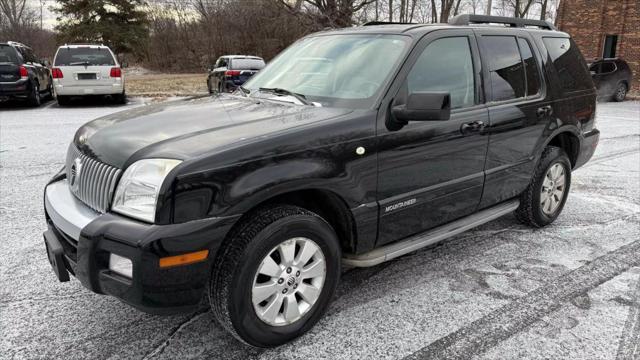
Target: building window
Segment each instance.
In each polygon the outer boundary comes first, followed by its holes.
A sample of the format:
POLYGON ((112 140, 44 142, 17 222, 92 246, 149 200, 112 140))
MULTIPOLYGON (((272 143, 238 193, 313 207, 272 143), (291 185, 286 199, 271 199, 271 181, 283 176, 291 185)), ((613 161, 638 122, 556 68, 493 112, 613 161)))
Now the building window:
POLYGON ((616 55, 616 51, 618 36, 616 35, 606 35, 605 40, 605 42, 603 52, 603 58, 614 58, 616 55))

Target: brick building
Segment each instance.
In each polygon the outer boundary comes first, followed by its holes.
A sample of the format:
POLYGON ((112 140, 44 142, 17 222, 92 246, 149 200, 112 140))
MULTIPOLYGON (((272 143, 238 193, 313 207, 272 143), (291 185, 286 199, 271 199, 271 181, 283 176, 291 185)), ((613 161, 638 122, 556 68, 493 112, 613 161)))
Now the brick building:
POLYGON ((620 57, 629 63, 634 75, 632 89, 640 92, 640 0, 561 0, 555 25, 561 30, 570 33, 587 59, 606 57, 620 57))

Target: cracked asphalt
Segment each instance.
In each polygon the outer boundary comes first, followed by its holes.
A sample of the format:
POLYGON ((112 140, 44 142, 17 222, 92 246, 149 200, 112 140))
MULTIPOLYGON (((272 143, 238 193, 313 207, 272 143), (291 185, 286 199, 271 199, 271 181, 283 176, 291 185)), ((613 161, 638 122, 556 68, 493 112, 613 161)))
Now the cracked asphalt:
POLYGON ((59 284, 48 263, 41 234, 45 228, 42 207, 42 189, 48 179, 62 167, 68 144, 78 126, 96 117, 143 104, 139 99, 123 107, 85 104, 63 109, 50 102, 39 109, 0 107, 0 359, 40 358, 149 359, 199 358, 220 359, 395 359, 399 358, 468 359, 558 358, 569 359, 640 359, 640 102, 598 104, 598 126, 603 133, 594 159, 573 174, 572 189, 562 215, 550 226, 539 230, 522 226, 510 215, 436 245, 372 268, 346 270, 328 314, 306 335, 279 348, 265 350, 246 347, 223 332, 206 307, 193 314, 165 317, 143 314, 110 297, 97 295, 83 288, 77 280, 59 284))

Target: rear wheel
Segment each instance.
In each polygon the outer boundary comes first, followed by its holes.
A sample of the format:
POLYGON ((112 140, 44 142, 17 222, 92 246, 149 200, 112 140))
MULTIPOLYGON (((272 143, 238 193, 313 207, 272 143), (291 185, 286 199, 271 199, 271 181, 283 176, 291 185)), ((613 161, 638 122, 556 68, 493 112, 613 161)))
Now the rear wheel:
POLYGON ((341 251, 338 239, 332 227, 318 215, 298 207, 282 205, 263 209, 256 212, 238 227, 230 237, 229 242, 221 248, 212 275, 209 294, 213 312, 219 323, 238 339, 253 346, 264 347, 276 346, 287 342, 305 333, 319 320, 324 313, 332 297, 339 279, 341 251))
POLYGON ((70 101, 70 97, 68 96, 57 95, 56 98, 56 100, 59 106, 66 106, 68 105, 70 101))
POLYGON ((624 83, 619 83, 617 87, 613 97, 614 101, 618 102, 622 102, 625 98, 628 90, 626 84, 624 83))
POLYGON ((124 90, 121 94, 117 94, 113 96, 114 102, 117 104, 126 104, 127 102, 126 94, 124 90))
POLYGON ((211 82, 211 78, 209 77, 207 80, 207 86, 209 94, 213 94, 214 92, 214 90, 211 82))
POLYGON ((571 181, 571 164, 569 159, 563 149, 550 146, 545 149, 537 166, 530 184, 520 197, 520 205, 516 212, 516 216, 518 220, 527 225, 534 227, 542 227, 551 223, 558 217, 562 210, 567 199, 571 181))
POLYGON ((28 98, 28 102, 30 106, 36 107, 40 106, 41 102, 41 99, 38 82, 33 82, 32 85, 32 90, 28 98))

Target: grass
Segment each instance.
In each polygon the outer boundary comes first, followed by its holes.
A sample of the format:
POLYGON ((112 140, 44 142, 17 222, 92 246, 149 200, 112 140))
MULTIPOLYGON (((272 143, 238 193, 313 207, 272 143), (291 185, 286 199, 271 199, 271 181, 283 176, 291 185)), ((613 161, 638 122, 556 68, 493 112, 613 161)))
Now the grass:
POLYGON ((203 73, 197 74, 167 74, 161 73, 139 74, 125 74, 127 96, 140 96, 156 98, 163 98, 175 96, 189 96, 208 93, 206 83, 207 75, 203 73))

